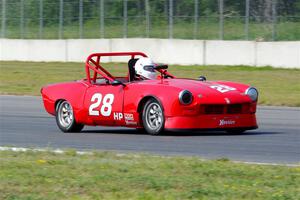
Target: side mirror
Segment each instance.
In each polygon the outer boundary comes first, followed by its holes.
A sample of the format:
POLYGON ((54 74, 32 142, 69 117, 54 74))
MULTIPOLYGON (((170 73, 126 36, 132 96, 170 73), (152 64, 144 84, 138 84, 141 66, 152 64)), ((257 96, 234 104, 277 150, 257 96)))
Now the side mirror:
POLYGON ((164 69, 168 69, 168 65, 158 65, 153 68, 157 70, 164 69))
POLYGON ((115 81, 112 81, 111 85, 116 86, 121 85, 125 86, 125 84, 118 80, 113 80, 115 81))
POLYGON ((199 76, 198 79, 200 81, 206 81, 206 77, 204 76, 199 76))

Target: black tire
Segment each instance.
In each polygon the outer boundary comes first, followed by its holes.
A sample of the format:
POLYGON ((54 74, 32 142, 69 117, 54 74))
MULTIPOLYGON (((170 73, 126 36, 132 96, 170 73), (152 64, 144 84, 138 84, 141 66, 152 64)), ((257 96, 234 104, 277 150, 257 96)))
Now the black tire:
POLYGON ((76 122, 75 118, 71 104, 67 101, 62 101, 57 105, 56 112, 56 121, 57 125, 61 131, 66 132, 79 132, 83 129, 84 125, 76 122))
POLYGON ((227 134, 237 135, 242 134, 247 130, 243 129, 229 129, 225 131, 227 132, 227 134))
POLYGON ((153 99, 149 99, 145 104, 143 108, 142 116, 142 120, 143 126, 145 130, 148 134, 155 135, 159 135, 163 133, 164 129, 165 118, 164 116, 163 109, 161 105, 157 100, 153 99))

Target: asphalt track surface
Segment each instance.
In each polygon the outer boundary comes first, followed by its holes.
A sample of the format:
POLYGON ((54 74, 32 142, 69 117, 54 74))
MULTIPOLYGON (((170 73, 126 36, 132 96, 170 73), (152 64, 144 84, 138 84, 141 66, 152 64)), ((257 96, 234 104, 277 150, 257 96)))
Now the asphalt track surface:
POLYGON ((255 162, 285 164, 299 164, 300 160, 300 108, 270 107, 259 107, 257 115, 259 124, 259 129, 246 132, 245 134, 239 135, 228 135, 223 132, 201 132, 191 133, 187 132, 170 134, 162 136, 153 136, 139 133, 132 129, 116 127, 85 127, 82 133, 63 133, 58 130, 54 117, 47 114, 44 110, 40 97, 18 96, 0 96, 1 113, 0 114, 0 146, 7 146, 41 148, 45 147, 56 148, 73 148, 79 150, 114 150, 124 152, 143 152, 166 155, 182 155, 197 156, 208 159, 227 158, 237 161, 255 162))

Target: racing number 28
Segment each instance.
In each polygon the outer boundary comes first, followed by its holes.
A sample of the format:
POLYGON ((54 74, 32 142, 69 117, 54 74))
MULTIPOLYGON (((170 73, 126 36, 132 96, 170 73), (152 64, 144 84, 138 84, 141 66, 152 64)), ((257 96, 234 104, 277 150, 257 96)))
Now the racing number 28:
POLYGON ((95 116, 99 116, 101 112, 101 115, 106 117, 111 115, 112 108, 112 104, 114 100, 114 95, 112 94, 106 94, 103 99, 103 102, 102 99, 102 94, 100 93, 96 93, 92 96, 91 101, 92 103, 89 108, 89 115, 95 116), (101 104, 101 100, 103 104, 101 107, 100 112, 96 108, 101 104))
POLYGON ((236 88, 230 87, 226 85, 223 85, 219 84, 217 85, 213 85, 209 86, 214 89, 215 89, 220 92, 223 93, 236 90, 236 88))

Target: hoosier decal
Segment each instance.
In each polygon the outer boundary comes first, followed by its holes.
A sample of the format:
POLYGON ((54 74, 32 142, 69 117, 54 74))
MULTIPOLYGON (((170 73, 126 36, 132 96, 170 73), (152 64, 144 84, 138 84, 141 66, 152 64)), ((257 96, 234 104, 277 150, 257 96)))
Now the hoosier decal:
POLYGON ((226 120, 222 119, 221 121, 220 119, 219 126, 230 125, 234 125, 236 122, 233 120, 226 120))

